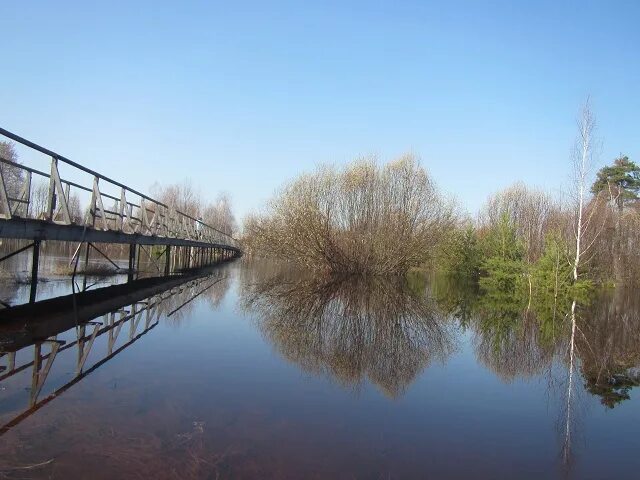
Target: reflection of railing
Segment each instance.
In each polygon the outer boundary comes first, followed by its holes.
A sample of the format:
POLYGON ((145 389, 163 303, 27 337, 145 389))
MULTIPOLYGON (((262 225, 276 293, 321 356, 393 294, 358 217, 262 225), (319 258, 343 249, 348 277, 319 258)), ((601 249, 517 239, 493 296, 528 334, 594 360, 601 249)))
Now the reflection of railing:
POLYGON ((49 157, 51 165, 50 174, 14 162, 8 159, 0 158, 3 166, 0 170, 0 218, 9 220, 16 217, 50 221, 62 225, 82 225, 105 231, 115 231, 124 233, 175 238, 225 245, 238 249, 238 243, 232 236, 191 216, 79 164, 10 132, 0 128, 1 135, 49 157), (70 207, 72 188, 92 194, 87 214, 81 219, 73 218, 70 207), (59 172, 59 164, 65 164, 77 172, 82 172, 93 177, 92 187, 61 178, 59 172), (34 175, 48 179, 46 205, 37 206, 33 200, 32 181, 34 175), (9 168, 21 173, 17 177, 20 184, 10 187, 5 174, 9 168), (119 191, 119 196, 105 193, 105 187, 119 191))
POLYGON ((6 370, 0 376, 0 382, 31 368, 32 372, 28 408, 0 428, 1 435, 75 384, 129 346, 156 326, 161 315, 171 315, 224 278, 219 276, 208 276, 203 271, 186 276, 142 279, 125 285, 118 285, 12 308, 2 312, 0 327, 0 356, 7 356, 6 370), (40 400, 42 390, 56 357, 73 346, 77 347, 76 371, 73 379, 40 400), (104 357, 85 370, 86 363, 96 338, 107 334, 107 351, 104 357), (16 365, 16 353, 32 346, 34 350, 33 360, 20 365, 16 365), (128 324, 128 340, 116 349, 116 343, 125 324, 128 324), (76 340, 68 342, 58 339, 59 334, 75 329, 76 340), (48 354, 42 351, 45 344, 49 346, 48 354), (24 318, 34 318, 25 322, 24 318), (37 311, 42 313, 34 317, 37 311))

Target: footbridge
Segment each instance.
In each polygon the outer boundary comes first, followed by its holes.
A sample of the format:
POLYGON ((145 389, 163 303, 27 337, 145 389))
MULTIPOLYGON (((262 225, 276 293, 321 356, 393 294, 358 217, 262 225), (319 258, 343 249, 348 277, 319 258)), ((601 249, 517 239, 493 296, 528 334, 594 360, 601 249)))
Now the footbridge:
POLYGON ((117 266, 96 244, 129 244, 128 270, 131 281, 144 251, 151 258, 150 246, 158 246, 162 253, 156 248, 154 262, 163 262, 164 275, 179 269, 188 269, 234 258, 242 254, 239 244, 231 235, 192 216, 87 167, 0 127, 0 141, 10 141, 20 148, 20 162, 0 150, 0 239, 20 239, 30 242, 2 256, 0 262, 25 251, 31 251, 31 302, 35 301, 41 241, 61 241, 78 243, 69 265, 75 262, 74 272, 83 253, 85 268, 91 252, 95 252, 117 266), (29 164, 37 161, 46 167, 38 169, 29 164), (79 204, 83 198, 88 206, 83 212, 79 204))

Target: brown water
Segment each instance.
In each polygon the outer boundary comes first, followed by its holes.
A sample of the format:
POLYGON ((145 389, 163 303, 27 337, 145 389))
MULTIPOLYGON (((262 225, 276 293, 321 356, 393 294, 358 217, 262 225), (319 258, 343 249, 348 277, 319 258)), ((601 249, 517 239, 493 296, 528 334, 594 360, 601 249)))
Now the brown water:
MULTIPOLYGON (((579 309, 574 345, 577 357, 573 369, 568 361, 571 322, 560 305, 554 315, 534 314, 531 308, 487 302, 471 291, 416 277, 408 280, 321 282, 308 276, 236 261, 173 291, 134 327, 125 322, 115 340, 113 332, 97 336, 78 378, 76 346, 58 352, 34 400, 32 369, 0 372, 0 478, 293 478, 635 478, 640 468, 638 428, 640 417, 640 397, 634 388, 640 381, 640 305, 637 297, 621 291, 600 295, 592 304, 579 309), (97 363, 114 351, 108 362, 97 363)), ((49 282, 44 297, 68 294, 68 282, 49 282)), ((15 365, 27 364, 35 358, 33 345, 16 352, 15 365)), ((75 327, 57 337, 71 343, 77 336, 75 327)), ((17 286, 14 299, 29 297, 25 286, 17 286)), ((4 354, 0 364, 8 366, 9 356, 4 354)), ((41 354, 47 354, 51 345, 43 344, 41 354)))

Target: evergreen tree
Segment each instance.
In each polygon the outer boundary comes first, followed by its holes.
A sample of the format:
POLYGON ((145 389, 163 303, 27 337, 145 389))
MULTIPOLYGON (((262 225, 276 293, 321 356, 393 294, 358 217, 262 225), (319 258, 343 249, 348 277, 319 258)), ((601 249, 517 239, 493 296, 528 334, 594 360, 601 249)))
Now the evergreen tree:
POLYGON ((537 293, 541 294, 543 298, 550 295, 552 298, 556 298, 560 295, 566 294, 572 284, 572 270, 571 266, 569 248, 559 233, 553 233, 548 235, 545 241, 545 247, 542 255, 533 266, 532 271, 532 281, 536 288, 537 293))
POLYGON ((498 224, 491 228, 483 240, 482 244, 485 257, 481 267, 481 277, 479 281, 480 287, 486 292, 504 292, 512 296, 523 284, 526 267, 524 260, 524 247, 522 241, 518 238, 515 226, 507 214, 503 214, 498 224))
POLYGON ((478 278, 482 258, 482 254, 479 248, 477 238, 477 231, 470 225, 463 229, 455 229, 441 246, 441 251, 439 255, 439 268, 448 275, 458 280, 475 282, 478 278))
POLYGON ((634 200, 638 198, 638 192, 640 189, 640 168, 626 156, 621 156, 615 160, 613 165, 604 167, 598 172, 596 180, 591 189, 592 193, 597 194, 603 191, 608 192, 610 191, 612 196, 615 200, 619 210, 622 210, 626 200, 634 200))

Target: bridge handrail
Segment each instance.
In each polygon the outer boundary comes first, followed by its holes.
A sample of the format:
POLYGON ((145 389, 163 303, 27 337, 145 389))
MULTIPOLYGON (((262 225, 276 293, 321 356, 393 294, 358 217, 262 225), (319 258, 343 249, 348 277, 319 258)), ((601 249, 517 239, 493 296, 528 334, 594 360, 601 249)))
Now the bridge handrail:
MULTIPOLYGON (((203 230, 220 234, 232 247, 237 247, 237 239, 226 233, 188 214, 173 208, 164 203, 84 166, 5 129, 0 127, 0 135, 5 137, 48 156, 52 158, 52 173, 48 174, 39 170, 0 157, 0 162, 28 172, 29 178, 25 186, 28 198, 30 194, 30 177, 32 173, 50 179, 49 202, 54 204, 49 206, 48 219, 54 221, 57 214, 55 210, 56 194, 55 180, 67 186, 67 197, 69 187, 74 187, 94 194, 90 211, 94 221, 96 217, 103 218, 105 230, 108 214, 115 215, 117 225, 119 216, 122 228, 125 217, 138 221, 142 225, 149 212, 154 213, 153 223, 158 209, 161 223, 163 215, 160 209, 165 209, 164 221, 167 221, 168 212, 173 212, 178 216, 195 223, 191 232, 182 222, 178 222, 182 228, 184 233, 195 235, 203 230), (89 174, 94 177, 94 189, 60 178, 57 169, 57 162, 61 162, 89 174), (118 212, 107 210, 102 203, 101 196, 113 200, 118 204, 123 199, 130 208, 128 213, 122 211, 118 212), (102 180, 122 189, 121 199, 99 191, 98 180, 102 180), (125 191, 141 198, 141 205, 127 201, 125 195, 125 191), (143 218, 138 218, 132 215, 132 207, 138 208, 143 218), (155 210, 142 205, 145 200, 155 205, 155 210), (102 206, 100 215, 96 215, 99 208, 98 203, 102 206), (96 191, 100 201, 96 201, 96 191)), ((8 197, 3 177, 0 186, 0 209, 5 204, 3 208, 9 212, 0 212, 0 216, 7 218, 12 216, 10 201, 29 204, 29 198, 25 200, 8 197)), ((164 227, 168 236, 170 232, 169 226, 165 223, 164 227)), ((68 200, 63 192, 57 192, 62 194, 65 205, 68 200)), ((68 217, 65 223, 72 223, 68 217)))
POLYGON ((59 154, 4 129, 0 127, 0 134, 10 139, 54 158, 67 164, 106 181, 122 188, 124 188, 134 194, 158 204, 168 208, 168 206, 162 203, 117 181, 103 175, 71 160, 59 154))

